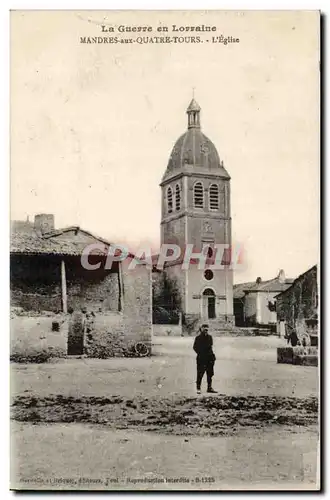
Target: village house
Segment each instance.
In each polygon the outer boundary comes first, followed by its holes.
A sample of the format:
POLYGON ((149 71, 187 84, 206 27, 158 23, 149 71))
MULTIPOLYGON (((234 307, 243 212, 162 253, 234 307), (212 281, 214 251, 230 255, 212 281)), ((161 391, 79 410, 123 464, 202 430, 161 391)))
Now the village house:
MULTIPOLYGON (((277 329, 280 335, 283 336, 293 330, 296 331, 299 337, 306 335, 317 338, 318 326, 318 294, 317 271, 317 266, 315 265, 302 274, 298 276, 286 290, 276 295, 277 325, 277 329)), ((312 341, 312 345, 316 345, 315 338, 312 341)))
MULTIPOLYGON (((67 318, 74 311, 83 310, 93 318, 95 334, 92 340, 94 351, 98 342, 107 349, 115 337, 117 344, 128 347, 140 341, 150 344, 152 333, 152 315, 151 272, 144 264, 138 264, 133 270, 127 269, 134 256, 130 255, 124 260, 112 262, 111 269, 105 269, 106 259, 111 243, 75 226, 55 230, 53 214, 40 214, 35 216, 34 223, 27 221, 16 221, 12 223, 10 256, 11 308, 19 310, 24 314, 32 314, 41 317, 53 314, 67 318), (95 244, 99 247, 87 257, 90 264, 100 264, 96 270, 85 269, 81 261, 82 252, 91 244, 95 244)), ((83 354, 86 350, 86 338, 72 348, 68 338, 68 343, 73 351, 67 354, 83 354)))
POLYGON ((276 304, 275 296, 285 290, 292 284, 293 279, 287 279, 283 270, 280 270, 278 274, 275 278, 264 281, 259 277, 253 282, 242 283, 234 285, 234 308, 235 322, 236 326, 246 326, 250 327, 257 326, 263 326, 267 325, 275 330, 277 321, 276 304))

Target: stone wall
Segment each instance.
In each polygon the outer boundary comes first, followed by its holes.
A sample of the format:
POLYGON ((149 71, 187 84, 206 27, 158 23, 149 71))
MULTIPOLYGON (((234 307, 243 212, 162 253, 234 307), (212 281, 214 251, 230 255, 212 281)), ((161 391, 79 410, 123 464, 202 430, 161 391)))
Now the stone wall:
POLYGON ((62 357, 66 356, 67 350, 68 326, 68 317, 62 314, 56 315, 55 314, 46 316, 45 314, 37 316, 19 315, 14 314, 11 319, 10 328, 10 355, 13 360, 30 361, 44 355, 45 362, 48 357, 62 357), (53 331, 52 325, 55 320, 59 327, 58 331, 53 331))
POLYGON ((313 366, 318 366, 318 351, 316 347, 281 347, 277 349, 277 363, 298 365, 313 366))
POLYGON ((115 313, 108 312, 110 313, 96 314, 91 320, 87 320, 86 336, 84 342, 84 351, 88 357, 107 358, 117 356, 124 356, 130 354, 133 348, 133 340, 127 337, 126 338, 123 313, 119 312, 115 313))
POLYGON ((152 328, 152 292, 151 271, 144 265, 137 265, 134 270, 129 269, 130 259, 126 259, 120 266, 119 276, 122 300, 122 310, 117 313, 110 312, 101 314, 96 314, 90 323, 90 331, 86 333, 86 352, 87 356, 105 358, 113 356, 128 356, 135 355, 135 347, 136 343, 141 342, 145 343, 149 348, 149 354, 151 354, 152 328))
POLYGON ((42 286, 34 285, 30 286, 28 292, 23 285, 22 285, 16 283, 11 286, 11 305, 15 307, 21 307, 27 311, 51 311, 55 313, 62 311, 61 287, 58 285, 51 284, 42 286))
POLYGON ((61 281, 60 266, 56 258, 47 259, 37 256, 16 255, 11 256, 10 267, 11 291, 11 306, 21 307, 26 310, 59 312, 62 310, 61 299, 61 281))
POLYGON ((67 285, 67 305, 75 310, 85 306, 88 311, 96 311, 100 312, 115 311, 119 311, 119 284, 118 273, 105 274, 95 281, 87 281, 82 279, 68 280, 67 285))
MULTIPOLYGON (((45 361, 52 357, 67 357, 68 350, 69 324, 71 320, 70 314, 44 315, 29 316, 25 313, 11 318, 11 342, 10 355, 13 360, 29 361, 39 358, 45 361), (58 331, 54 331, 52 327, 53 322, 58 323, 58 331)), ((134 347, 138 341, 142 341, 150 347, 151 339, 151 326, 148 338, 146 338, 147 331, 143 329, 143 334, 131 330, 127 336, 127 325, 125 316, 121 313, 108 312, 96 314, 86 322, 87 327, 84 334, 83 353, 86 357, 105 358, 117 356, 135 356, 134 347)))
MULTIPOLYGON (((57 313, 62 312, 61 272, 61 259, 57 256, 11 256, 11 306, 20 307, 27 311, 49 311, 57 313)), ((67 305, 77 310, 84 306, 90 311, 99 312, 118 311, 120 307, 119 302, 120 293, 118 273, 115 268, 113 272, 103 270, 89 271, 82 269, 79 257, 68 257, 65 259, 66 265, 67 289, 67 305)))
POLYGON ((153 335, 156 336, 182 336, 183 334, 182 325, 180 324, 176 325, 166 324, 156 324, 158 325, 153 325, 153 335))
POLYGON ((257 293, 247 293, 244 298, 244 306, 245 324, 248 325, 255 325, 257 322, 257 293))
POLYGON ((130 259, 126 259, 120 265, 120 278, 122 290, 123 316, 125 331, 125 337, 151 343, 152 335, 152 287, 151 270, 144 265, 139 264, 133 270, 129 269, 130 259))
POLYGON ((305 320, 317 315, 318 301, 317 272, 317 267, 315 266, 297 278, 291 287, 276 298, 276 303, 277 317, 278 321, 284 321, 289 325, 294 328, 298 325, 301 327, 305 322, 305 320))
MULTIPOLYGON (((86 333, 84 341, 84 352, 87 356, 98 357, 105 357, 125 355, 133 353, 135 344, 140 341, 148 344, 151 354, 152 326, 152 293, 151 272, 145 265, 137 265, 133 271, 127 268, 131 261, 127 260, 120 264, 120 268, 118 273, 107 274, 98 284, 98 279, 92 279, 89 284, 83 283, 79 279, 74 285, 68 275, 68 305, 86 305, 88 313, 93 313, 89 322, 91 326, 86 333), (118 299, 121 295, 122 310, 118 312, 118 299), (117 310, 111 311, 108 306, 112 303, 117 310), (79 297, 84 297, 83 303, 79 297)), ((40 351, 48 350, 49 344, 54 338, 60 341, 60 355, 66 355, 67 349, 68 324, 71 315, 55 314, 61 306, 61 296, 58 284, 50 281, 47 285, 41 285, 37 274, 37 282, 33 283, 32 279, 22 279, 22 269, 15 264, 12 276, 12 306, 22 310, 18 316, 12 319, 14 350, 19 352, 40 351), (59 332, 52 332, 52 326, 53 316, 59 318, 60 325, 59 332), (49 311, 48 315, 43 312, 49 311)), ((27 265, 28 271, 32 272, 35 267, 27 265)))

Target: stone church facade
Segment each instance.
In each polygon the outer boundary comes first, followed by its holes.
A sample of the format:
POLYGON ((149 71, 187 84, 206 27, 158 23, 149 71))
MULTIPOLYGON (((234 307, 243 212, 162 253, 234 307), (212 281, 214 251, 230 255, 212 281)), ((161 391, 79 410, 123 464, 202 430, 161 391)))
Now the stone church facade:
POLYGON ((202 133, 200 116, 201 109, 194 98, 187 109, 188 123, 187 131, 177 140, 171 152, 167 167, 160 185, 162 193, 161 226, 161 244, 178 244, 182 250, 180 258, 166 264, 165 271, 167 277, 175 281, 179 290, 183 317, 187 323, 195 320, 208 321, 214 328, 229 327, 234 324, 233 307, 233 272, 226 257, 222 262, 224 265, 222 269, 211 269, 217 257, 215 245, 231 245, 230 182, 230 177, 221 160, 214 144, 202 133), (182 268, 183 254, 188 245, 192 245, 194 254, 203 250, 206 256, 206 264, 203 269, 199 269, 198 261, 189 265, 187 269, 182 268))

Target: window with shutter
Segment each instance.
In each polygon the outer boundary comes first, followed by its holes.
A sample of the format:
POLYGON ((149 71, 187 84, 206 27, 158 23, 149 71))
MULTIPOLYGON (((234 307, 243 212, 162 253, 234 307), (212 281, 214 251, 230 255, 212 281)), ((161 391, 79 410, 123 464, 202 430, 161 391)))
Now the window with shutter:
POLYGON ((203 185, 201 182, 197 182, 194 186, 194 206, 197 208, 203 208, 204 206, 204 194, 203 185))
POLYGON ((172 189, 170 186, 167 190, 167 209, 168 213, 172 213, 173 211, 173 196, 172 189))
POLYGON ((175 206, 177 211, 181 209, 181 192, 180 187, 177 183, 175 191, 175 206))
POLYGON ((219 208, 219 188, 217 184, 212 184, 209 189, 209 206, 210 210, 218 210, 219 208))

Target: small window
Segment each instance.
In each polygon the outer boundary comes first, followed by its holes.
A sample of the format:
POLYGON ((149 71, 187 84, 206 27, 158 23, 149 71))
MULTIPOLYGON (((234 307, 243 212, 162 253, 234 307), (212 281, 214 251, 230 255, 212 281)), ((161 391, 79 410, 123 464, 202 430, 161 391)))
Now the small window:
POLYGON ((212 184, 209 189, 209 206, 211 210, 218 210, 219 208, 219 189, 217 184, 212 184))
POLYGON ((212 258, 214 254, 214 252, 213 247, 208 243, 204 243, 203 241, 203 245, 202 250, 204 255, 208 258, 212 258))
POLYGON ((207 241, 208 242, 202 241, 202 251, 204 256, 209 259, 213 258, 215 254, 214 243, 215 242, 211 242, 207 241))
POLYGON ((173 196, 172 189, 170 186, 167 191, 167 209, 168 213, 172 213, 173 211, 173 196))
POLYGON ((203 208, 204 206, 204 194, 203 185, 201 182, 197 182, 194 186, 194 206, 197 208, 203 208))
POLYGON ((177 183, 175 190, 175 207, 177 211, 181 209, 181 192, 180 187, 177 183))
POLYGON ((204 277, 207 281, 211 281, 213 279, 214 275, 212 270, 208 269, 204 272, 204 277))

